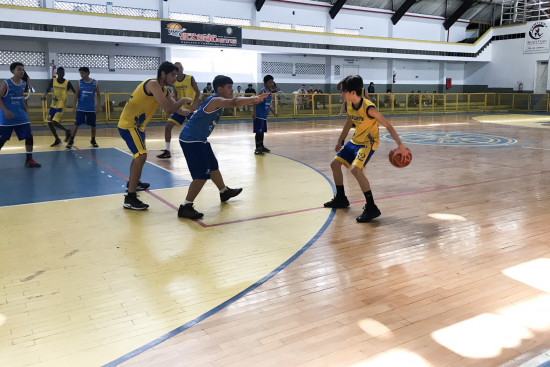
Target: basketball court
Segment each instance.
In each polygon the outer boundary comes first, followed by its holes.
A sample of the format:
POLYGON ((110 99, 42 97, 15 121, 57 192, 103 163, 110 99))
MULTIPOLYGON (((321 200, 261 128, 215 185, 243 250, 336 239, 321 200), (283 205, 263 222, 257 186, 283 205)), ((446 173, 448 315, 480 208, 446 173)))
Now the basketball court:
POLYGON ((148 161, 141 179, 151 183, 150 191, 140 193, 140 199, 151 206, 144 212, 124 210, 122 205, 131 157, 115 129, 98 129, 98 149, 89 148, 88 130, 81 130, 71 151, 48 147, 52 140, 47 131, 35 132, 35 159, 43 166, 38 169, 24 169, 24 146, 13 137, 1 151, 0 222, 6 236, 0 242, 6 266, 0 270, 4 285, 0 292, 0 365, 5 366, 385 366, 400 364, 410 366, 494 366, 504 363, 520 364, 550 348, 550 258, 547 202, 550 197, 550 144, 543 123, 549 116, 505 115, 398 116, 389 119, 413 154, 411 166, 401 169, 390 166, 387 156, 395 146, 386 130, 381 129, 381 145, 365 169, 382 216, 370 223, 355 223, 365 200, 350 172, 344 172, 346 192, 352 205, 348 209, 332 210, 322 207, 335 194, 329 166, 343 121, 334 119, 270 122, 265 143, 274 153, 255 157, 251 123, 220 123, 210 138, 227 186, 244 188, 242 195, 222 204, 214 184, 208 182, 194 204, 205 216, 199 221, 180 219, 176 215, 191 179, 175 137, 172 141, 172 160, 155 158, 163 146, 163 127, 147 128, 148 161))

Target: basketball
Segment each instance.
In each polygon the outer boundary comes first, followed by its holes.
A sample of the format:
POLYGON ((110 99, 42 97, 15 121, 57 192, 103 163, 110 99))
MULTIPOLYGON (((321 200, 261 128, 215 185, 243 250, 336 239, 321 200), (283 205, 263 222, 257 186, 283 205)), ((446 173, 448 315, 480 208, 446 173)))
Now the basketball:
POLYGON ((389 156, 389 160, 392 165, 396 167, 401 168, 408 166, 412 160, 412 155, 411 151, 407 148, 408 153, 403 161, 401 159, 401 154, 397 153, 396 154, 397 148, 395 148, 390 151, 389 156))

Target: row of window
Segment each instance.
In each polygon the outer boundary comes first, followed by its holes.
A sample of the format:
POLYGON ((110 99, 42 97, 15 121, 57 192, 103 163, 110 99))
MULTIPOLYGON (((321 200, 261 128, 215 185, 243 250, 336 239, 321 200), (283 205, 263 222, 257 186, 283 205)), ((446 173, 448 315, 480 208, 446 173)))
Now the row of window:
MULTIPOLYGON (((109 69, 109 55, 91 54, 63 53, 58 53, 58 66, 62 66, 66 68, 78 68, 84 66, 101 69, 109 69)), ((114 69, 151 70, 157 70, 160 64, 160 57, 146 56, 114 55, 114 69)), ((44 67, 46 64, 46 57, 44 52, 22 51, 10 51, 0 50, 0 65, 9 65, 15 60, 19 61, 28 66, 35 66, 44 67)))

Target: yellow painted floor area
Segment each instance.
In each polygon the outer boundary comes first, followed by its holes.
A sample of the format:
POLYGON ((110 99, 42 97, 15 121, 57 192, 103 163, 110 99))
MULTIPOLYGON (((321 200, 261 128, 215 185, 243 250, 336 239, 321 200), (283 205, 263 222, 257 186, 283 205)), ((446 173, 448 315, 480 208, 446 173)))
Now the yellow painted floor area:
MULTIPOLYGON (((325 225, 331 211, 318 206, 333 189, 320 173, 303 164, 274 154, 258 157, 251 154, 249 147, 236 147, 220 141, 212 142, 226 184, 231 187, 243 187, 244 193, 226 203, 220 203, 218 191, 209 181, 195 202, 195 207, 205 215, 202 221, 207 227, 193 221, 177 218, 175 209, 146 192, 139 197, 151 206, 148 211, 140 212, 122 209, 123 194, 0 208, 0 250, 2 255, 0 299, 0 366, 98 366, 109 362, 153 340, 207 312, 261 279, 301 249, 325 225)), ((188 188, 155 190, 151 180, 153 193, 176 207, 183 201, 188 188)), ((123 147, 122 139, 101 137, 97 142, 103 147, 123 147)), ((13 138, 0 153, 23 152, 22 143, 13 138)), ((49 149, 50 137, 35 136, 37 151, 49 149)), ((87 130, 77 137, 75 146, 88 147, 89 137, 87 130)), ((184 162, 174 162, 175 166, 186 167, 184 162)))
POLYGON ((489 123, 509 125, 516 126, 538 128, 550 128, 550 116, 538 115, 514 114, 504 114, 502 115, 484 115, 472 117, 472 119, 483 123, 489 123))

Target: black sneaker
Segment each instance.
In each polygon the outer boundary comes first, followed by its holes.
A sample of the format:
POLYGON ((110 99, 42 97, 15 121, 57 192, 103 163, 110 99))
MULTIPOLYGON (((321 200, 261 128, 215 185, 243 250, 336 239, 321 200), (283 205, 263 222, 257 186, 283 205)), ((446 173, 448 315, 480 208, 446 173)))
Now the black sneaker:
POLYGON ((192 219, 199 219, 203 217, 203 213, 201 213, 195 210, 192 203, 189 203, 184 205, 180 205, 178 211, 178 217, 192 219))
POLYGON ((126 209, 139 210, 146 210, 149 206, 150 205, 144 203, 141 201, 136 197, 130 197, 129 195, 125 195, 124 205, 122 206, 126 209))
POLYGON ((54 143, 49 146, 52 147, 56 147, 61 145, 62 143, 62 141, 58 139, 54 142, 54 143))
POLYGON ((242 192, 242 188, 231 189, 228 186, 226 192, 220 193, 220 198, 222 202, 225 202, 231 198, 236 196, 240 194, 242 192))
MULTIPOLYGON (((135 191, 143 191, 147 190, 150 186, 150 184, 145 182, 138 181, 137 190, 135 191)), ((129 182, 127 182, 126 189, 127 192, 128 190, 129 182)))
POLYGON ((331 208, 346 208, 350 205, 348 200, 346 196, 341 197, 335 196, 333 199, 325 203, 324 202, 324 207, 331 208))
POLYGON ((171 154, 170 151, 166 150, 163 150, 163 154, 162 152, 159 156, 158 154, 157 157, 163 159, 167 159, 171 158, 171 154))
POLYGON ((70 139, 67 145, 66 144, 66 149, 71 149, 74 143, 74 142, 71 138, 71 141, 70 139))
POLYGON ((255 155, 264 155, 264 153, 261 148, 256 148, 254 152, 255 155))
POLYGON ((259 148, 261 149, 261 151, 265 153, 269 153, 272 151, 264 146, 263 146, 259 148))
POLYGON ((92 147, 96 148, 99 147, 95 140, 96 139, 91 139, 90 143, 92 147))
POLYGON ((370 222, 371 220, 376 218, 380 216, 381 212, 380 211, 376 205, 370 206, 365 205, 363 208, 364 209, 362 214, 356 218, 356 221, 362 223, 366 222, 370 222))
POLYGON ((65 129, 66 136, 64 141, 67 142, 69 142, 71 138, 71 131, 72 130, 68 129, 66 131, 65 129))

